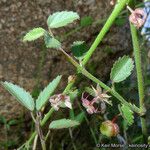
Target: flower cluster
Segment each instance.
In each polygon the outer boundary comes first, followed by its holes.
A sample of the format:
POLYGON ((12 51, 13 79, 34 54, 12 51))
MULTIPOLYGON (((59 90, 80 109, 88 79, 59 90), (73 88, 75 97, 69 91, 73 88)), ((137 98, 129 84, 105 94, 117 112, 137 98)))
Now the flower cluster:
POLYGON ((81 101, 82 99, 82 104, 86 109, 86 111, 90 114, 102 112, 100 113, 104 113, 106 109, 106 104, 104 103, 107 103, 111 105, 112 105, 111 101, 107 100, 111 97, 105 93, 107 92, 103 92, 99 85, 98 84, 96 89, 93 87, 92 86, 94 93, 94 98, 90 101, 88 98, 88 96, 84 97, 84 93, 83 92, 82 97, 81 101), (100 109, 99 107, 100 105, 100 109), (96 105, 98 106, 95 106, 96 105))
POLYGON ((64 105, 69 108, 72 109, 72 106, 70 101, 70 97, 66 95, 62 94, 57 94, 55 95, 49 98, 51 99, 49 100, 51 104, 51 106, 56 110, 60 110, 58 109, 64 105))

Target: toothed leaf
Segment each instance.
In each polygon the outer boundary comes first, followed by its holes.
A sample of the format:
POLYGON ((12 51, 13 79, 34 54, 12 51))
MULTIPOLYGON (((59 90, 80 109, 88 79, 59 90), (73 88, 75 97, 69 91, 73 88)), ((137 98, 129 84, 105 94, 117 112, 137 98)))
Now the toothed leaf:
POLYGON ((44 36, 45 30, 43 28, 39 27, 40 28, 35 28, 31 30, 24 36, 23 40, 24 42, 27 41, 33 41, 43 36, 44 36))
POLYGON ((120 110, 123 117, 125 119, 129 126, 133 124, 134 123, 134 119, 133 112, 128 106, 124 105, 122 105, 121 108, 121 110, 120 110))
POLYGON ((69 11, 60 11, 62 12, 57 12, 49 16, 47 22, 49 28, 58 28, 64 26, 65 26, 70 23, 71 23, 75 20, 79 19, 79 15, 75 12, 69 11))
POLYGON ((84 27, 88 26, 92 24, 93 20, 91 16, 86 16, 82 18, 81 19, 80 24, 83 28, 84 27))
POLYGON ((56 120, 51 122, 49 126, 50 129, 58 129, 69 128, 74 127, 80 124, 78 121, 67 119, 63 118, 65 119, 56 120))
POLYGON ((9 82, 5 81, 6 82, 2 82, 2 84, 7 91, 9 91, 9 93, 13 95, 19 103, 20 103, 25 107, 31 111, 33 111, 35 106, 34 101, 31 95, 26 91, 22 88, 17 85, 13 84, 9 82))
POLYGON ((130 76, 131 72, 132 71, 134 67, 133 60, 128 56, 123 56, 123 57, 118 59, 114 64, 112 70, 111 68, 111 73, 110 77, 113 82, 120 82, 124 80, 129 76, 130 76))
POLYGON ((61 44, 58 40, 51 36, 50 35, 49 33, 45 33, 44 38, 45 44, 47 48, 56 48, 56 49, 61 47, 61 44))
POLYGON ((39 111, 46 103, 57 87, 61 79, 61 76, 57 76, 53 81, 49 83, 47 87, 44 88, 44 89, 39 95, 36 101, 36 109, 39 111))
POLYGON ((76 59, 83 59, 85 55, 88 50, 88 48, 85 42, 83 41, 77 41, 73 42, 73 44, 71 48, 71 51, 76 59))

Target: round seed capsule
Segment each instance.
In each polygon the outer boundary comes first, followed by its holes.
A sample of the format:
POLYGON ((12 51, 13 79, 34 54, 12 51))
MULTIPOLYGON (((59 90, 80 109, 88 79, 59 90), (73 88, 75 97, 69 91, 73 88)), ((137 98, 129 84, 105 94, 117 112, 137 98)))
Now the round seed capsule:
POLYGON ((117 136, 119 132, 119 128, 117 124, 112 122, 113 121, 108 120, 106 121, 105 121, 101 124, 100 128, 100 132, 104 135, 108 137, 110 137, 117 136))

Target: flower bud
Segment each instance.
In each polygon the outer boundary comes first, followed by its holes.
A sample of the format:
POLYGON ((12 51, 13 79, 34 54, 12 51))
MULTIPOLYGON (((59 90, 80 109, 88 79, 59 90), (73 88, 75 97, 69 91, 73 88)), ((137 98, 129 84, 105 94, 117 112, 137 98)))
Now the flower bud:
POLYGON ((119 128, 117 124, 112 122, 113 121, 108 120, 106 121, 105 121, 101 124, 100 128, 100 132, 104 135, 108 137, 110 137, 117 136, 119 132, 119 128))
POLYGON ((76 76, 74 75, 70 75, 68 78, 68 83, 73 82, 76 80, 76 76))

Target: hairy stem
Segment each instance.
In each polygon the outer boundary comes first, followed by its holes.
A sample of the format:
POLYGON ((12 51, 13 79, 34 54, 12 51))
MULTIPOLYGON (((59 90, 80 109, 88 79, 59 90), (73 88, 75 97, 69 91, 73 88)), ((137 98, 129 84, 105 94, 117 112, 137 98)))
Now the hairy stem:
POLYGON ((133 105, 132 105, 125 100, 120 94, 113 89, 112 89, 105 84, 101 81, 95 77, 86 70, 81 66, 71 57, 61 48, 59 50, 63 53, 68 60, 70 62, 85 76, 94 82, 98 84, 107 91, 109 92, 115 97, 122 103, 126 105, 131 108, 134 112, 139 113, 140 113, 140 109, 137 107, 133 105))
POLYGON ((46 145, 45 141, 41 127, 40 123, 41 117, 41 115, 38 111, 36 121, 36 129, 39 136, 41 142, 42 150, 46 150, 46 145))
POLYGON ((123 0, 121 1, 115 6, 113 11, 110 16, 107 20, 105 24, 95 40, 89 50, 85 56, 83 61, 82 64, 84 65, 88 62, 91 57, 92 53, 93 54, 97 47, 100 43, 106 34, 109 30, 115 20, 118 16, 119 14, 126 5, 129 0, 123 0))
MULTIPOLYGON (((139 95, 140 110, 141 112, 145 112, 146 110, 146 109, 144 105, 144 97, 145 97, 144 93, 144 89, 143 78, 142 71, 141 58, 141 54, 138 38, 137 31, 135 27, 130 23, 131 32, 132 36, 132 40, 134 52, 135 61, 137 76, 138 87, 139 95)), ((141 123, 143 136, 144 141, 148 140, 147 139, 147 130, 145 116, 141 116, 140 119, 141 119, 141 123)))
MULTIPOLYGON (((114 9, 109 18, 102 29, 93 43, 85 57, 84 62, 83 60, 83 65, 85 65, 88 61, 95 50, 106 34, 108 32, 114 21, 117 17, 128 1, 129 0, 122 0, 114 9)), ((44 126, 47 121, 50 117, 54 111, 54 110, 52 107, 47 114, 46 114, 41 123, 41 126, 44 126)), ((37 131, 33 132, 30 138, 27 142, 29 145, 32 142, 37 133, 35 132, 37 131)), ((68 85, 70 89, 73 85, 74 84, 72 84, 70 85, 72 86, 68 85)))
MULTIPOLYGON (((52 107, 49 111, 44 117, 40 124, 42 128, 43 125, 44 126, 51 116, 55 110, 54 110, 52 107)), ((38 132, 34 131, 27 142, 26 142, 29 146, 31 144, 37 134, 37 133, 38 132)), ((68 83, 68 84, 65 89, 63 93, 66 93, 69 89, 70 88, 72 87, 69 85, 72 85, 72 83, 68 83)))

